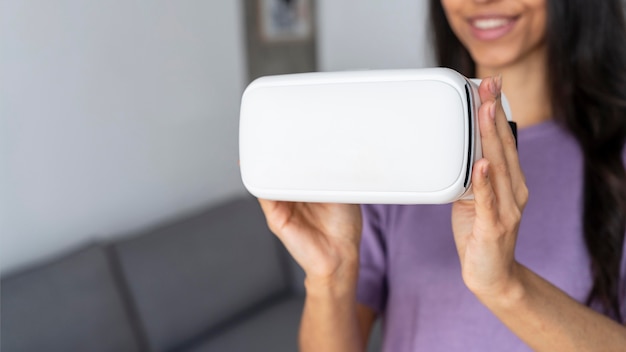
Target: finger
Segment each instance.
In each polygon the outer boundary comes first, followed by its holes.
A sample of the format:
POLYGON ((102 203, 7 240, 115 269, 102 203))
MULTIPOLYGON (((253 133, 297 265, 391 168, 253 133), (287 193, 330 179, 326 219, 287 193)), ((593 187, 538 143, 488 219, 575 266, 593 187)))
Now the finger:
POLYGON ((525 184, 525 178, 519 162, 519 156, 515 137, 512 132, 502 106, 501 95, 502 81, 500 75, 494 79, 489 79, 486 86, 480 91, 481 95, 481 99, 496 99, 497 104, 496 109, 496 126, 501 142, 511 179, 511 183, 514 196, 518 205, 522 205, 527 197, 527 192, 525 184))
POLYGON ((527 198, 527 193, 525 177, 520 164, 516 140, 506 118, 501 104, 501 100, 497 100, 497 111, 500 111, 496 115, 496 127, 498 131, 507 163, 511 180, 511 184, 514 196, 519 207, 525 205, 527 198))
MULTIPOLYGON (((504 152, 508 162, 509 170, 514 191, 518 188, 525 185, 525 178, 519 162, 519 157, 516 140, 503 109, 501 96, 502 82, 502 77, 498 76, 497 80, 492 80, 492 84, 496 86, 492 90, 496 91, 498 96, 497 103, 496 126, 502 141, 504 152)), ((514 192, 517 198, 519 196, 518 192, 514 192)))
POLYGON ((483 103, 479 110, 478 116, 482 147, 483 157, 487 159, 491 165, 489 169, 490 173, 492 186, 499 202, 506 206, 517 203, 513 194, 510 174, 500 137, 498 133, 495 121, 496 103, 493 99, 483 103))
POLYGON ((472 180, 473 178, 472 186, 474 195, 477 223, 486 232, 490 232, 489 229, 497 224, 498 220, 498 203, 489 174, 490 162, 486 159, 483 158, 476 163, 473 171, 472 180))
POLYGON ((276 235, 280 238, 281 234, 281 230, 287 220, 288 216, 285 205, 280 202, 271 200, 263 199, 258 199, 264 214, 266 218, 267 224, 270 230, 276 235))
POLYGON ((276 207, 277 202, 275 201, 264 199, 258 198, 258 201, 266 217, 270 214, 272 213, 273 209, 277 208, 276 207))

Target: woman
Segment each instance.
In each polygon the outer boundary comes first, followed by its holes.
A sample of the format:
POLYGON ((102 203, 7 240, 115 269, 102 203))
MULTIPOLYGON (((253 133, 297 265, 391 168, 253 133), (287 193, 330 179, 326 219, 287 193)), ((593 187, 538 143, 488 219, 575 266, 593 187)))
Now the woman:
POLYGON ((363 351, 374 318, 384 317, 384 351, 513 351, 533 349, 539 351, 626 351, 626 282, 623 252, 626 227, 626 180, 623 149, 626 133, 626 31, 621 0, 595 2, 582 0, 431 0, 431 13, 439 62, 469 76, 486 77, 480 87, 482 104, 478 116, 485 158, 476 163, 473 172, 474 201, 460 201, 450 206, 393 206, 286 203, 260 200, 270 227, 306 272, 306 296, 299 341, 303 351, 363 351), (501 90, 506 90, 519 131, 519 155, 498 100, 501 90))

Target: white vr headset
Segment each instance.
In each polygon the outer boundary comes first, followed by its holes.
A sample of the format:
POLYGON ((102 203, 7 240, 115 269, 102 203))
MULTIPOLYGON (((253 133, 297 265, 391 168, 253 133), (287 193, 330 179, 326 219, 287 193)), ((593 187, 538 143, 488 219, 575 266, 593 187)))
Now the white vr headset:
MULTIPOLYGON (((471 197, 471 172, 474 162, 482 157, 477 115, 480 101, 477 89, 479 80, 470 80, 453 70, 442 68, 427 69, 295 74, 259 78, 248 86, 242 97, 239 138, 241 175, 245 186, 256 197, 276 200, 314 202, 410 204, 440 204, 471 197)), ((503 108, 509 122, 511 115, 507 99, 502 95, 503 108)))

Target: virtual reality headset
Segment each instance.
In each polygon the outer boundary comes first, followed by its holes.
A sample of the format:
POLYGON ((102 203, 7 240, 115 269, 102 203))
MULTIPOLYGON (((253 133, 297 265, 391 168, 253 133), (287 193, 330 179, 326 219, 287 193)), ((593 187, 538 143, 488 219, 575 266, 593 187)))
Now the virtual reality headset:
MULTIPOLYGON (((471 197, 472 166, 482 155, 477 119, 480 102, 477 80, 470 80, 453 70, 442 68, 425 69, 294 74, 263 77, 252 82, 244 92, 241 103, 239 139, 241 176, 246 189, 256 197, 275 200, 310 202, 397 204, 440 204, 471 197)), ((504 95, 502 101, 508 121, 512 115, 504 95)))

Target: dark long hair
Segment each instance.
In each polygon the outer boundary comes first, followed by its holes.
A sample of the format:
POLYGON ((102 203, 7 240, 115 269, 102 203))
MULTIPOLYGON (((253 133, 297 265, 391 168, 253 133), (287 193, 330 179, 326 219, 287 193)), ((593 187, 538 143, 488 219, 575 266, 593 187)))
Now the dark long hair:
MULTIPOLYGON (((626 174, 622 157, 626 134, 626 29, 623 4, 621 0, 590 1, 586 0, 547 0, 548 17, 546 38, 548 57, 548 78, 553 115, 578 141, 582 149, 584 160, 583 216, 582 221, 585 243, 590 256, 593 281, 587 300, 588 305, 599 304, 605 313, 621 321, 619 294, 620 266, 626 230, 626 174)), ((432 34, 439 65, 452 68, 470 77, 475 76, 475 64, 469 53, 453 33, 448 23, 440 0, 430 0, 432 34)))

